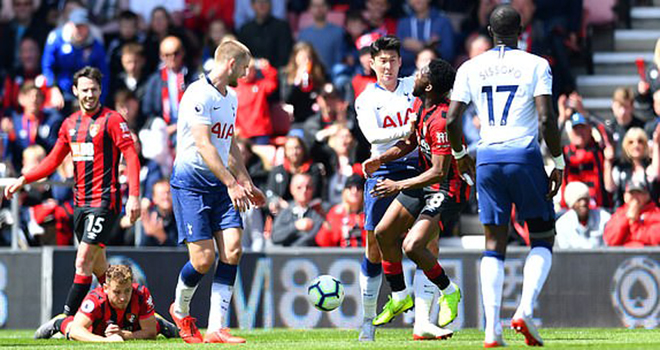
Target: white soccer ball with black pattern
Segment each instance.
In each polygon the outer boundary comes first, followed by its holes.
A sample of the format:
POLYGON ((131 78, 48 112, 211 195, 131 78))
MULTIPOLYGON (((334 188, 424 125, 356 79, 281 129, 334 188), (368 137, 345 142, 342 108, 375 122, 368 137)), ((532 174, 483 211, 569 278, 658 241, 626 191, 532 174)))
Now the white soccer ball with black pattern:
POLYGON ((344 288, 341 282, 337 279, 330 275, 321 275, 312 281, 308 286, 308 299, 312 305, 319 310, 324 311, 330 311, 334 310, 340 306, 344 298, 344 288))

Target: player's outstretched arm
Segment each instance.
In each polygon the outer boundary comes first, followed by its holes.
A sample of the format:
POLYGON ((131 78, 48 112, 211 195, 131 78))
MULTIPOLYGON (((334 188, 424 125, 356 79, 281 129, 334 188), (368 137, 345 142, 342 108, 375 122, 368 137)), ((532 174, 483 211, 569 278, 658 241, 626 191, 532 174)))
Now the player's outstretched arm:
POLYGON ((453 155, 457 162, 458 169, 461 176, 469 185, 473 185, 476 178, 475 173, 475 166, 474 161, 468 154, 462 142, 464 137, 463 132, 462 117, 467 107, 466 103, 454 100, 452 100, 449 107, 447 115, 447 122, 446 126, 449 140, 451 145, 453 155))
POLYGON ((565 164, 561 148, 561 140, 558 126, 557 117, 552 106, 552 99, 550 95, 540 95, 535 97, 535 103, 540 122, 543 130, 543 136, 553 158, 555 162, 555 167, 550 175, 550 180, 547 198, 552 199, 557 193, 561 187, 563 176, 563 172, 565 164))
POLYGON ((66 334, 69 339, 90 342, 120 342, 124 340, 119 334, 115 334, 105 337, 94 334, 88 330, 92 326, 93 322, 89 317, 82 313, 78 312, 71 323, 67 327, 66 334))
POLYGON ((236 143, 235 139, 232 139, 229 156, 229 161, 228 161, 230 170, 234 175, 241 186, 245 188, 247 192, 251 203, 257 206, 263 206, 266 202, 266 198, 262 191, 255 186, 246 168, 240 151, 236 143))
POLYGON ((248 209, 250 204, 247 191, 237 181, 226 166, 222 162, 217 150, 213 145, 210 138, 211 132, 210 124, 195 124, 191 126, 191 132, 198 152, 213 174, 226 186, 233 205, 236 209, 242 212, 248 209))
POLYGON ((382 164, 393 161, 402 157, 413 151, 417 146, 417 140, 414 134, 405 139, 400 141, 381 155, 369 159, 363 162, 362 166, 363 168, 363 172, 368 176, 374 173, 382 164))
POLYGON ((59 140, 58 139, 53 149, 43 161, 31 171, 15 180, 11 185, 5 188, 4 194, 7 199, 11 199, 14 193, 18 192, 24 185, 31 183, 48 176, 54 172, 63 161, 70 150, 69 145, 59 140))
POLYGON ((376 184, 371 192, 372 195, 379 197, 384 197, 389 196, 406 189, 417 188, 421 188, 441 182, 445 177, 449 170, 451 163, 451 156, 447 155, 434 155, 432 157, 432 166, 421 174, 411 178, 398 181, 394 181, 387 179, 380 181, 376 184))

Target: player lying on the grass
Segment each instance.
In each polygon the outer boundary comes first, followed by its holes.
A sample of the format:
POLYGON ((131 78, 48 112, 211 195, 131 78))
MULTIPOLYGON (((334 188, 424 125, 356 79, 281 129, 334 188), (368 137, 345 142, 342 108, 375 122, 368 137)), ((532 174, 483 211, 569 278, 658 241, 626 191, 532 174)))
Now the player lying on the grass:
POLYGON ((58 316, 40 327, 35 333, 34 339, 47 339, 60 332, 65 335, 67 339, 92 342, 118 342, 135 339, 156 339, 157 335, 161 334, 167 338, 178 337, 176 326, 155 313, 153 299, 147 287, 133 283, 133 275, 130 266, 124 265, 111 265, 106 272, 106 282, 102 285, 88 293, 75 316, 58 316))
MULTIPOLYGON (((415 134, 400 142, 378 157, 365 162, 366 173, 374 172, 382 163, 389 162, 404 156, 419 146, 421 174, 411 178, 396 181, 385 179, 378 182, 372 191, 372 195, 379 197, 392 196, 406 189, 423 188, 425 193, 419 197, 414 212, 401 205, 398 196, 388 209, 375 232, 382 252, 386 278, 394 294, 374 321, 375 325, 388 324, 394 317, 413 306, 413 301, 406 287, 402 270, 402 250, 443 293, 438 299, 441 308, 437 323, 442 327, 452 322, 456 317, 461 296, 460 289, 451 281, 437 261, 437 239, 441 229, 450 232, 466 203, 470 187, 459 177, 456 163, 451 156, 450 146, 446 133, 446 114, 449 103, 448 98, 455 76, 455 71, 449 63, 440 59, 435 59, 417 73, 413 93, 418 98, 414 105, 418 119, 415 123, 415 134), (412 222, 417 218, 409 232, 402 239, 402 222, 412 222), (435 242, 434 253, 428 247, 430 242, 435 242)), ((432 293, 430 298, 416 297, 416 307, 414 339, 443 339, 451 336, 452 332, 435 326, 428 322, 419 322, 418 317, 428 321, 433 299, 432 293)), ((424 289, 435 287, 431 285, 424 289)))

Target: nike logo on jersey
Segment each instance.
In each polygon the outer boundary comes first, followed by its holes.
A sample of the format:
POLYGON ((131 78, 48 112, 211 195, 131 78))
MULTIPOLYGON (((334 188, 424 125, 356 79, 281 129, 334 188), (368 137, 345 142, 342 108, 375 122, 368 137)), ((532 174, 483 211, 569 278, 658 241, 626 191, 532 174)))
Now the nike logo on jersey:
POLYGON ((376 107, 376 110, 380 110, 382 107, 383 106, 380 106, 376 107))
POLYGON ((221 108, 221 106, 217 106, 216 108, 214 105, 213 110, 217 110, 221 108))

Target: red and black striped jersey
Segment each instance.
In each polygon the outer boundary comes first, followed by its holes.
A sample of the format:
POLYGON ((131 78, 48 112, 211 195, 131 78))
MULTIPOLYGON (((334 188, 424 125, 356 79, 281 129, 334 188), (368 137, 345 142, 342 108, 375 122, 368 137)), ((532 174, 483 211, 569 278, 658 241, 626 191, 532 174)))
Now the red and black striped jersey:
POLYGON ((426 190, 433 191, 445 190, 458 204, 465 201, 469 198, 470 187, 461 179, 458 171, 457 164, 451 153, 451 147, 446 128, 446 116, 450 102, 446 100, 429 108, 423 108, 423 100, 417 99, 414 104, 413 110, 417 111, 418 122, 417 120, 416 133, 420 155, 419 160, 421 166, 420 171, 424 172, 432 167, 432 155, 451 157, 451 163, 448 173, 440 183, 436 183, 426 188, 426 190))
POLYGON ((120 152, 127 148, 134 148, 133 139, 129 128, 123 117, 118 113, 107 108, 102 108, 92 116, 78 111, 65 120, 59 132, 59 141, 69 146, 73 160, 75 184, 74 189, 74 204, 79 207, 107 208, 119 211, 121 204, 121 194, 119 184, 119 174, 120 152))
POLYGON ((152 296, 146 286, 141 286, 133 282, 131 298, 127 307, 123 310, 113 308, 102 285, 89 292, 83 301, 78 311, 88 317, 92 322, 92 328, 91 332, 96 335, 105 336, 104 332, 109 324, 116 324, 120 329, 134 332, 140 330, 139 321, 149 318, 155 314, 155 310, 152 296))

